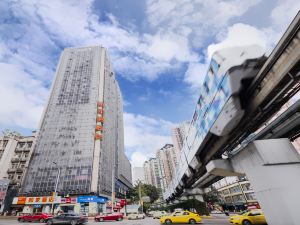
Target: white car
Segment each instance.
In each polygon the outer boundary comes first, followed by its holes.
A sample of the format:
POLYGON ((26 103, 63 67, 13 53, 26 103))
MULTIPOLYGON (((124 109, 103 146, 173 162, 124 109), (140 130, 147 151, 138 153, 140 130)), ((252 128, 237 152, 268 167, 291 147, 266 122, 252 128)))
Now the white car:
POLYGON ((144 219, 145 218, 145 214, 143 213, 133 212, 129 214, 127 218, 129 219, 127 220, 140 219, 144 219))
POLYGON ((153 219, 159 219, 163 216, 169 215, 164 211, 155 211, 153 214, 153 219))

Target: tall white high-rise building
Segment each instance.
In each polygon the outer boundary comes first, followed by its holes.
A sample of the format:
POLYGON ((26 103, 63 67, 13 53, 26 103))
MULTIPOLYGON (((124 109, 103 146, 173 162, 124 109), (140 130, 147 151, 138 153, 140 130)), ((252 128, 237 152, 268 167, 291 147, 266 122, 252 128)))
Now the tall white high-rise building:
POLYGON ((31 196, 49 196, 55 188, 56 179, 59 169, 60 173, 58 185, 58 193, 65 195, 96 194, 110 197, 112 190, 112 180, 115 180, 117 193, 124 193, 131 185, 131 166, 124 152, 123 109, 122 96, 111 65, 107 50, 100 46, 91 46, 93 47, 68 48, 63 51, 56 72, 56 76, 51 89, 51 93, 41 121, 34 151, 22 189, 21 193, 31 196))
POLYGON ((173 145, 171 144, 166 144, 165 146, 158 150, 157 149, 156 155, 156 159, 158 166, 159 175, 161 182, 161 186, 163 193, 171 181, 175 172, 177 163, 177 158, 176 151, 173 145))
POLYGON ((145 179, 144 168, 142 167, 133 167, 132 176, 132 182, 133 184, 137 184, 139 182, 145 183, 145 179))
POLYGON ((162 185, 159 168, 158 163, 156 158, 150 158, 149 160, 145 162, 143 168, 144 166, 145 182, 146 184, 150 184, 158 188, 162 189, 162 185))
POLYGON ((174 145, 175 151, 176 149, 176 153, 179 157, 180 153, 180 152, 183 146, 184 139, 188 132, 189 126, 189 122, 183 122, 180 126, 172 129, 172 141, 174 145))
POLYGON ((155 158, 151 158, 147 161, 145 162, 143 168, 144 166, 145 183, 153 185, 161 189, 163 193, 171 181, 174 174, 177 162, 177 158, 176 151, 173 145, 171 144, 166 144, 166 145, 158 150, 157 150, 155 158))

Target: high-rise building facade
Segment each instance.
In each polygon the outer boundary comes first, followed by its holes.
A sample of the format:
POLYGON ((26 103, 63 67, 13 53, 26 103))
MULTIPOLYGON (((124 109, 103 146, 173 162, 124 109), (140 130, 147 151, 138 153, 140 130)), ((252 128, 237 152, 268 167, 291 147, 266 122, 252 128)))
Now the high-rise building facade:
POLYGON ((176 149, 176 153, 179 157, 180 153, 180 152, 183 146, 184 139, 188 132, 189 124, 189 122, 183 122, 180 126, 172 129, 172 141, 174 145, 175 151, 176 149))
POLYGON ((158 150, 157 149, 156 155, 156 159, 158 166, 159 175, 161 182, 161 186, 163 193, 171 181, 175 171, 177 162, 176 150, 172 144, 166 144, 165 146, 158 150))
POLYGON ((21 185, 33 151, 36 138, 35 137, 35 132, 33 132, 32 136, 24 136, 12 132, 6 134, 0 138, 0 213, 11 209, 12 201, 17 194, 21 185))
POLYGON ((162 188, 162 184, 160 175, 158 163, 156 158, 150 158, 149 160, 144 163, 144 167, 145 181, 146 184, 150 184, 160 189, 162 188))
POLYGON ((51 89, 51 93, 41 121, 34 151, 23 186, 21 194, 32 196, 46 196, 54 192, 58 171, 60 173, 57 191, 63 195, 80 195, 89 194, 109 196, 112 191, 112 181, 114 176, 117 183, 117 191, 122 192, 131 185, 131 166, 124 152, 123 109, 122 96, 111 65, 106 49, 100 46, 72 48, 65 49, 61 55, 54 82, 51 89))
POLYGON ((155 158, 151 158, 147 161, 144 164, 144 169, 145 183, 153 185, 161 189, 162 192, 164 192, 168 185, 171 181, 174 174, 177 163, 177 158, 176 151, 173 145, 171 144, 166 144, 165 146, 158 150, 157 150, 155 158))
POLYGON ((133 184, 137 184, 139 182, 145 183, 145 177, 144 168, 142 167, 133 167, 132 174, 132 182, 133 184))
POLYGON ((220 203, 224 209, 235 210, 245 210, 248 208, 255 208, 260 207, 258 202, 256 199, 254 191, 246 177, 242 176, 240 177, 226 177, 218 181, 212 185, 217 192, 218 200, 219 198, 220 203))
POLYGON ((22 180, 32 154, 35 141, 35 132, 33 132, 32 136, 25 136, 10 134, 6 135, 0 139, 0 163, 1 167, 0 172, 0 179, 8 178, 11 185, 16 185, 20 186, 22 184, 22 180))

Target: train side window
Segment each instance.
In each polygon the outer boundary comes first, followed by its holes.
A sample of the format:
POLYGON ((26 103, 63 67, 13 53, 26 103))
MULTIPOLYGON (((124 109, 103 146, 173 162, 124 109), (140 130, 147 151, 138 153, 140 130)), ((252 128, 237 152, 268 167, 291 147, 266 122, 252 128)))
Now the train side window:
POLYGON ((208 73, 209 77, 213 77, 214 76, 214 72, 211 66, 210 67, 208 73))
POLYGON ((206 93, 209 93, 209 88, 207 82, 204 82, 204 86, 206 93))
POLYGON ((214 73, 217 74, 217 70, 218 71, 220 66, 216 61, 212 59, 211 63, 211 67, 212 67, 214 73))
POLYGON ((200 95, 198 102, 199 107, 201 108, 202 104, 203 104, 203 100, 204 100, 202 95, 200 95))
POLYGON ((198 118, 198 114, 196 110, 193 116, 192 123, 193 125, 198 118))

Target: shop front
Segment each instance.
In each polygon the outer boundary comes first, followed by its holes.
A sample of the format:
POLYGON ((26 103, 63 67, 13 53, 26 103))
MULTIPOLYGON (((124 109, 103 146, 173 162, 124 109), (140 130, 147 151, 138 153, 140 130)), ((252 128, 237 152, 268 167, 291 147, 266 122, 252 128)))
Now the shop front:
POLYGON ((105 203, 106 203, 108 199, 106 197, 98 196, 79 196, 78 195, 77 200, 78 205, 79 203, 80 209, 79 213, 84 214, 91 216, 98 215, 98 214, 106 211, 106 207, 105 203))
POLYGON ((60 204, 56 207, 55 212, 56 213, 60 212, 67 213, 74 212, 78 212, 78 210, 76 206, 77 206, 77 198, 75 197, 62 197, 61 200, 60 204))
POLYGON ((52 205, 56 205, 60 203, 61 202, 61 198, 60 196, 54 197, 50 196, 30 197, 19 196, 21 197, 15 197, 13 200, 13 205, 22 208, 22 213, 29 214, 35 213, 38 212, 51 213, 52 205))
POLYGON ((88 196, 66 197, 56 196, 55 198, 51 196, 31 197, 26 197, 23 196, 19 197, 15 197, 13 201, 13 205, 22 209, 22 213, 27 214, 38 213, 36 212, 52 213, 52 207, 54 207, 54 214, 63 213, 67 213, 74 212, 79 214, 83 214, 91 216, 98 215, 99 213, 106 212, 106 203, 108 199, 106 197, 98 196, 88 196))

